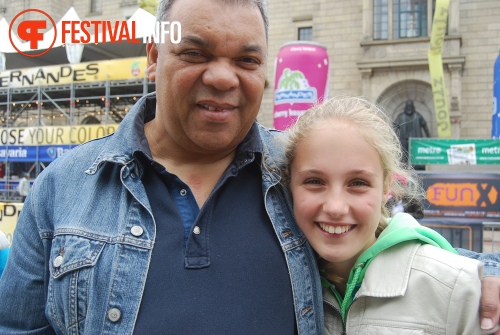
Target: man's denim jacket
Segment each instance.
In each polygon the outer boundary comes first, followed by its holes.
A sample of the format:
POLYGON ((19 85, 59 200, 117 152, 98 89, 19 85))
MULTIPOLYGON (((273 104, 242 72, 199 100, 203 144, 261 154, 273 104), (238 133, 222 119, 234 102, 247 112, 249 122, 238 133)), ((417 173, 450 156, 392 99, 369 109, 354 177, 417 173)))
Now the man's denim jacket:
MULTIPOLYGON (((77 147, 55 161, 39 175, 33 186, 17 223, 9 261, 0 284, 0 334, 87 334, 112 335, 132 333, 140 304, 155 238, 155 221, 141 178, 141 166, 132 155, 136 148, 131 147, 130 135, 138 117, 144 119, 146 100, 154 106, 156 96, 152 94, 143 98, 131 109, 114 134, 77 147)), ((305 237, 294 222, 290 198, 280 183, 279 166, 273 157, 282 157, 282 147, 277 140, 278 132, 259 127, 264 149, 262 165, 262 191, 267 211, 287 261, 292 284, 296 318, 299 335, 323 334, 322 293, 314 254, 305 237)))

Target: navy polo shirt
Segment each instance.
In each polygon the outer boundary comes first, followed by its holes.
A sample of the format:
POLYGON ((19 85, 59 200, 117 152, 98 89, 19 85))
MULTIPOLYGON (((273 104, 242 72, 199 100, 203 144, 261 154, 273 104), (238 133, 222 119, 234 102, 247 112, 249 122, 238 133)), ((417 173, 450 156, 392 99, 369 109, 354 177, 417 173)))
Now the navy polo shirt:
POLYGON ((262 150, 258 129, 255 124, 238 149, 234 160, 223 174, 201 209, 197 205, 189 187, 176 176, 166 171, 164 167, 148 158, 149 148, 144 148, 144 154, 136 153, 144 168, 142 180, 146 189, 156 223, 157 234, 134 334, 253 334, 296 334, 292 289, 285 257, 266 211, 262 193, 262 179, 260 165, 262 150))

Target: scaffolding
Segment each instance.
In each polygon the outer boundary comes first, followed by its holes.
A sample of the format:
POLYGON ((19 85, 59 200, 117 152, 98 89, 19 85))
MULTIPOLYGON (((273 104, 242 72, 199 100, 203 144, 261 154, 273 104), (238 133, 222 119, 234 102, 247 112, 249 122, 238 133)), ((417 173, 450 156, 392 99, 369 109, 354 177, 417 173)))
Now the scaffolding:
MULTIPOLYGON (((74 83, 58 85, 45 85, 21 87, 11 87, 0 89, 0 131, 2 131, 2 146, 8 147, 8 129, 20 127, 73 126, 82 125, 92 125, 99 124, 104 125, 120 123, 137 99, 155 89, 154 83, 145 76, 142 78, 74 83)), ((29 171, 31 181, 46 167, 47 163, 38 160, 38 154, 33 162, 16 163, 9 160, 7 154, 0 164, 0 201, 15 201, 19 199, 16 193, 17 182, 21 173, 29 171)))

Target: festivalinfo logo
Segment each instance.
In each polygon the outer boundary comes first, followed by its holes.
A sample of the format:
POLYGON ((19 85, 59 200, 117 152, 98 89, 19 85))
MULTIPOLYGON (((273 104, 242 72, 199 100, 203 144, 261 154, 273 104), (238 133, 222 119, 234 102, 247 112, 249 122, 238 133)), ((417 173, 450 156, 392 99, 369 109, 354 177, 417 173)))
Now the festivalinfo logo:
POLYGON ((138 26, 136 21, 81 20, 66 20, 60 21, 57 25, 51 16, 42 10, 33 8, 24 10, 18 13, 11 22, 9 28, 9 37, 11 44, 16 51, 25 56, 32 57, 37 57, 43 55, 53 48, 57 41, 63 44, 69 43, 73 44, 100 43, 126 43, 133 44, 146 43, 150 42, 153 37, 154 42, 164 43, 167 41, 166 36, 168 35, 171 43, 176 44, 180 43, 181 37, 181 24, 177 21, 169 21, 155 22, 155 26, 148 35, 142 35, 142 42, 137 34, 138 26), (47 19, 23 20, 23 16, 32 12, 38 13, 47 19), (12 36, 15 32, 19 38, 19 41, 12 36), (16 30, 14 27, 17 20, 19 23, 16 30), (43 49, 38 53, 32 53, 32 51, 43 49), (45 46, 41 48, 43 41, 45 46), (48 32, 43 33, 44 29, 48 32))

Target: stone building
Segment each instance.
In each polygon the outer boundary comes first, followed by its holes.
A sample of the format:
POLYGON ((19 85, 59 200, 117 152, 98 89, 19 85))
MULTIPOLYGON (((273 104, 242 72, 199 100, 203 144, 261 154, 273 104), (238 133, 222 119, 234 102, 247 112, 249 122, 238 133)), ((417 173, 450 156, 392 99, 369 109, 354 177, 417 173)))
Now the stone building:
MULTIPOLYGON (((432 137, 437 137, 437 129, 427 56, 429 46, 435 0, 309 0, 269 0, 270 28, 268 74, 268 80, 259 121, 268 126, 273 126, 273 114, 274 60, 281 46, 287 42, 298 40, 300 35, 327 47, 330 63, 329 95, 350 94, 362 95, 382 105, 393 119, 404 110, 405 100, 413 100, 417 110, 427 121, 432 137)), ((487 138, 491 136, 493 68, 500 46, 500 0, 450 0, 448 22, 443 51, 443 63, 453 138, 487 138)))
MULTIPOLYGON (((404 110, 405 100, 413 100, 417 110, 426 120, 433 137, 438 135, 427 58, 432 27, 433 10, 436 0, 275 0, 268 0, 270 21, 269 56, 267 71, 267 82, 261 111, 257 119, 266 126, 273 126, 274 60, 281 46, 288 42, 303 39, 320 43, 327 48, 330 61, 329 95, 349 94, 362 95, 381 104, 393 119, 404 110)), ((456 138, 490 138, 493 76, 493 66, 500 47, 500 0, 450 0, 447 32, 443 49, 444 73, 452 127, 452 135, 456 138)), ((82 20, 124 20, 131 16, 138 7, 136 0, 86 0, 82 1, 66 0, 23 0, 0 0, 0 17, 5 17, 9 23, 17 13, 28 8, 40 8, 49 13, 57 22, 72 5, 82 20)))

